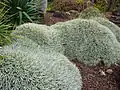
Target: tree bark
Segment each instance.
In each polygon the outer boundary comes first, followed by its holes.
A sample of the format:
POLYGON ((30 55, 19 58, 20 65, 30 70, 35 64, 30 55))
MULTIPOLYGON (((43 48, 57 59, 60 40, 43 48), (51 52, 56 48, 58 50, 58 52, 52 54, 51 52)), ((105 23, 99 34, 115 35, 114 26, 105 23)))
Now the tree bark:
POLYGON ((41 0, 41 10, 45 13, 46 13, 47 5, 47 0, 41 0))

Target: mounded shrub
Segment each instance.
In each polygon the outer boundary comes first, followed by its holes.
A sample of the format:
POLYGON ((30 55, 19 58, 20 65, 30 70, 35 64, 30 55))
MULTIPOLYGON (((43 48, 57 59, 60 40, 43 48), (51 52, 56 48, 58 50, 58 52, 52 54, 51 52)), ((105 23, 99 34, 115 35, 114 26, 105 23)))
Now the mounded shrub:
POLYGON ((90 19, 96 17, 104 17, 104 16, 100 11, 100 10, 94 7, 88 7, 88 8, 84 10, 80 13, 79 18, 88 19, 90 19))
POLYGON ((80 13, 79 18, 87 19, 91 19, 95 20, 101 24, 107 27, 115 34, 118 41, 120 42, 120 28, 116 25, 105 18, 104 16, 100 11, 100 10, 94 7, 91 7, 84 10, 84 11, 80 13))
POLYGON ((32 23, 27 23, 22 25, 21 25, 16 28, 16 30, 11 34, 14 35, 23 36, 28 38, 32 40, 38 44, 42 47, 49 47, 55 50, 56 51, 63 53, 64 49, 61 44, 61 40, 58 36, 57 30, 55 30, 55 29, 45 25, 36 24, 32 23))
POLYGON ((108 20, 104 18, 98 17, 94 17, 96 18, 92 18, 101 24, 109 28, 115 35, 118 41, 120 42, 120 28, 116 25, 108 20))
POLYGON ((38 46, 35 47, 35 45, 38 45, 33 42, 33 41, 26 38, 26 40, 21 40, 17 42, 10 46, 7 46, 0 50, 2 52, 1 55, 5 57, 0 65, 0 89, 3 90, 19 90, 17 89, 24 90, 81 90, 82 83, 80 74, 78 69, 71 63, 69 61, 66 57, 59 53, 53 51, 49 51, 49 52, 42 48, 38 46))
POLYGON ((117 40, 115 36, 109 28, 104 26, 100 24, 96 21, 92 20, 79 19, 75 19, 75 20, 68 21, 63 23, 59 23, 52 26, 51 27, 56 29, 60 32, 60 36, 63 40, 62 39, 62 43, 64 43, 65 51, 65 55, 71 60, 76 58, 80 61, 84 62, 86 64, 91 65, 95 65, 100 62, 99 61, 103 60, 106 65, 114 64, 115 63, 119 62, 120 58, 120 44, 117 40))

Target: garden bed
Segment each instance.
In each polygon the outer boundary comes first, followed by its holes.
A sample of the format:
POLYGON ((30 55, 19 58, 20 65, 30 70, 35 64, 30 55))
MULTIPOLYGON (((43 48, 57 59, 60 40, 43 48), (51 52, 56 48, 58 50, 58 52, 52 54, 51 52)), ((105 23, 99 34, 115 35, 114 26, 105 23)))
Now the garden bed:
POLYGON ((72 62, 77 66, 81 73, 83 82, 83 89, 81 90, 120 90, 120 68, 119 64, 118 66, 116 65, 112 65, 112 66, 108 68, 108 67, 100 65, 94 66, 88 66, 84 64, 77 61, 78 60, 73 60, 72 62), (111 69, 113 72, 111 74, 106 72, 108 69, 111 69), (101 71, 105 72, 105 76, 104 74, 100 74, 102 73, 99 71, 101 71))

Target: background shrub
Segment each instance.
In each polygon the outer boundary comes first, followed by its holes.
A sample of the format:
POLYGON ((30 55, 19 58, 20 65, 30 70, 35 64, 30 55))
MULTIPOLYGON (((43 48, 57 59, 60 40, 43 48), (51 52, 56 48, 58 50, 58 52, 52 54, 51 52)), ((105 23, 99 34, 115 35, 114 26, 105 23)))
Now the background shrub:
POLYGON ((84 10, 80 13, 79 18, 88 19, 96 17, 104 17, 104 16, 100 11, 100 10, 94 7, 88 7, 88 8, 84 10))
POLYGON ((108 0, 96 0, 96 2, 94 2, 94 7, 99 9, 101 12, 105 12, 107 7, 108 2, 106 1, 108 0))
POLYGON ((65 55, 71 60, 76 58, 81 61, 85 63, 86 64, 91 65, 95 65, 100 62, 99 61, 103 60, 106 65, 114 64, 115 63, 119 62, 120 58, 120 44, 117 40, 115 36, 112 32, 108 27, 104 26, 93 20, 77 19, 69 21, 63 23, 59 23, 52 26, 54 28, 60 31, 61 31, 61 36, 59 37, 63 38, 62 44, 63 43, 64 43, 65 51, 65 55))
POLYGON ((26 89, 33 90, 81 90, 82 83, 80 74, 78 69, 71 63, 69 61, 66 57, 56 52, 50 50, 49 52, 39 46, 40 45, 36 46, 38 44, 35 44, 32 40, 25 38, 27 39, 21 40, 17 40, 19 41, 13 44, 14 45, 7 46, 0 50, 2 52, 1 54, 6 56, 6 58, 4 58, 5 63, 2 63, 0 67, 0 88, 1 90, 5 90, 9 89, 11 90, 13 89, 18 90, 16 89, 24 90, 28 90, 26 89))

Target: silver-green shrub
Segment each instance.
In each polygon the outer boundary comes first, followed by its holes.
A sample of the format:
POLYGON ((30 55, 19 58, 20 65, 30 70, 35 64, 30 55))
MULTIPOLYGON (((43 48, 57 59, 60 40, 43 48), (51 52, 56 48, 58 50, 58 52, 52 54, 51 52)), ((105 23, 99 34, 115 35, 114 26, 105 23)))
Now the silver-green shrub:
POLYGON ((55 29, 45 25, 36 24, 32 23, 27 23, 22 25, 21 25, 16 28, 16 30, 11 34, 14 35, 23 36, 28 38, 32 40, 38 44, 42 47, 49 47, 55 50, 56 51, 61 52, 61 54, 64 50, 64 49, 61 44, 61 40, 58 36, 57 30, 55 30, 55 29))
POLYGON ((120 42, 120 27, 119 27, 113 23, 108 20, 104 18, 98 17, 94 17, 93 20, 95 20, 101 24, 109 28, 115 35, 118 41, 120 42))
POLYGON ((59 23, 52 26, 50 27, 57 29, 59 33, 60 31, 60 36, 63 40, 62 39, 62 43, 64 43, 65 51, 65 55, 71 60, 75 58, 76 58, 81 61, 89 65, 95 65, 100 62, 99 61, 103 60, 106 65, 108 65, 116 63, 120 60, 120 44, 117 40, 115 36, 109 28, 104 26, 100 24, 96 21, 92 20, 79 19, 75 19, 75 20, 68 21, 63 23, 59 23))
POLYGON ((79 18, 88 19, 96 17, 104 17, 104 16, 100 11, 100 10, 94 7, 88 7, 88 8, 84 10, 80 13, 79 18))
POLYGON ((0 90, 81 90, 82 83, 81 78, 79 71, 76 67, 75 65, 74 65, 63 55, 54 51, 50 51, 42 48, 31 40, 26 38, 27 39, 21 40, 20 40, 12 45, 4 47, 5 48, 0 49, 1 55, 4 56, 5 56, 1 64, 0 65, 0 90))
POLYGON ((91 19, 95 20, 101 24, 107 27, 115 34, 118 41, 120 42, 120 28, 118 26, 111 22, 106 18, 105 17, 100 11, 100 10, 94 7, 91 7, 86 9, 80 13, 79 18, 87 19, 91 19))

